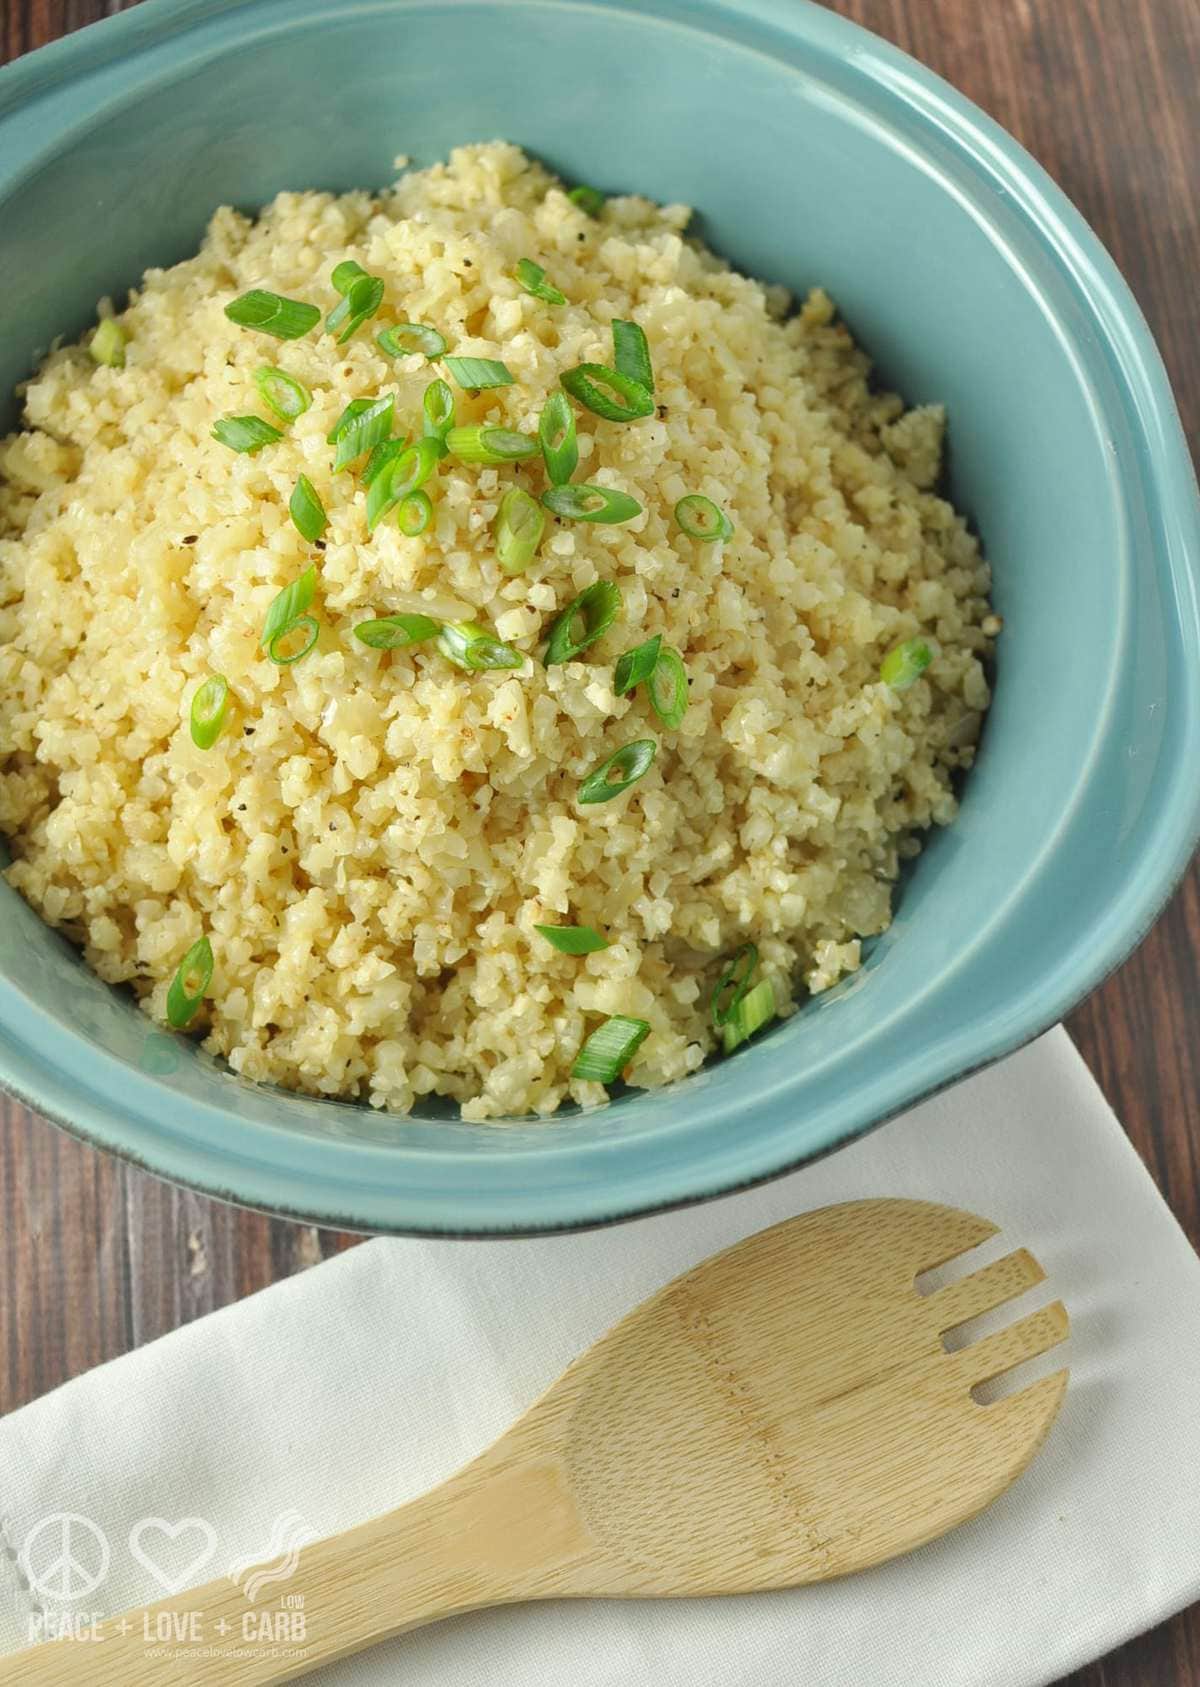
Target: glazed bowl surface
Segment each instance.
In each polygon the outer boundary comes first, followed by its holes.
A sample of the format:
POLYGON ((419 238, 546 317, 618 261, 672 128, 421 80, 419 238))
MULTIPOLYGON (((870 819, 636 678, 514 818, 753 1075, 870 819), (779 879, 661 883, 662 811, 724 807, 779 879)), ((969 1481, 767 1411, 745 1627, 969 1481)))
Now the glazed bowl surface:
POLYGON ((1051 1026, 1143 936, 1185 865, 1200 831, 1200 524, 1194 476, 1159 355, 1127 288, 1082 218, 1019 146, 932 73, 840 18, 797 0, 262 0, 149 0, 0 72, 0 393, 11 394, 55 336, 84 330, 98 300, 193 252, 216 205, 254 209, 282 188, 382 186, 400 153, 427 164, 466 140, 512 139, 570 179, 695 205, 704 239, 745 272, 802 290, 824 284, 887 381, 913 402, 944 400, 950 423, 950 494, 983 534, 1003 619, 993 707, 956 824, 932 838, 860 972, 737 1055, 663 1091, 630 1093, 603 1109, 499 1127, 467 1126, 444 1111, 404 1119, 243 1083, 102 984, 7 886, 0 886, 0 1080, 68 1130, 174 1180, 250 1205, 349 1229, 485 1236, 579 1227, 725 1192, 824 1153, 1051 1026))

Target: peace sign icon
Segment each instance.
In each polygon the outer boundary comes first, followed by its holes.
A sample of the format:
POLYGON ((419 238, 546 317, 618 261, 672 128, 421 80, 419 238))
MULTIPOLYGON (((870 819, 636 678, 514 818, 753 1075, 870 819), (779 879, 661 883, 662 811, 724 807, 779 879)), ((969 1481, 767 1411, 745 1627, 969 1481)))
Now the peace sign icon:
POLYGON ((100 1586, 108 1572, 111 1556, 109 1543, 102 1530, 90 1518, 74 1513, 58 1513, 44 1519, 29 1532, 19 1554, 19 1561, 32 1588, 43 1597, 64 1603, 84 1598, 100 1586))

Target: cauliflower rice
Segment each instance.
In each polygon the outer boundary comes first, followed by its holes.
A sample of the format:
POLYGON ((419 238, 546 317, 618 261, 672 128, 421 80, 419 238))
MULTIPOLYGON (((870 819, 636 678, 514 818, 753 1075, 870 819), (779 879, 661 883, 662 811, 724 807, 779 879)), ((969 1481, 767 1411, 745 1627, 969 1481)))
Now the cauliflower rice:
POLYGON ((871 389, 868 362, 820 291, 791 315, 786 294, 735 273, 685 234, 687 209, 618 197, 594 219, 513 145, 469 146, 381 194, 281 193, 257 220, 218 210, 199 256, 148 275, 120 319, 128 340, 125 368, 97 367, 82 344, 55 349, 24 391, 25 429, 0 444, 0 826, 13 843, 9 882, 112 983, 128 982, 157 1021, 183 953, 206 933, 216 956, 210 995, 193 1026, 244 1076, 402 1111, 437 1091, 478 1121, 605 1099, 601 1085, 571 1079, 572 1058, 601 1015, 626 1014, 650 1022, 629 1081, 658 1086, 694 1070, 714 1046, 706 1004, 724 957, 752 938, 785 1014, 798 987, 820 992, 859 964, 859 940, 888 926, 893 883, 920 830, 954 818, 953 775, 970 765, 988 695, 989 572, 963 520, 937 492, 944 414, 871 389), (613 317, 639 321, 654 357, 656 415, 625 426, 579 411, 580 479, 633 493, 644 512, 624 526, 551 521, 530 570, 512 579, 496 563, 491 530, 501 493, 515 481, 539 497, 547 484, 541 459, 494 469, 442 461, 429 531, 409 539, 390 520, 367 539, 361 482, 333 471, 327 434, 349 398, 395 391, 398 428, 420 431, 422 391, 438 372, 421 356, 386 359, 373 333, 394 320, 435 324, 456 354, 504 359, 516 384, 457 398, 459 423, 486 420, 531 433, 562 372, 581 361, 610 362, 613 317), (381 314, 344 348, 323 332, 281 343, 227 321, 223 305, 252 286, 333 308, 332 266, 350 257, 387 282, 381 314), (529 656, 522 671, 466 673, 428 645, 383 654, 351 636, 356 621, 405 610, 482 623, 529 656), (262 410, 252 372, 275 363, 311 387, 315 402, 276 445, 238 456, 210 436, 217 417, 262 410), (644 693, 613 694, 615 657, 657 632, 685 658, 691 703, 677 731, 662 727, 644 693), (268 604, 315 559, 320 643, 295 667, 273 666, 258 645, 268 604), (578 660, 547 668, 537 656, 553 616, 601 578, 621 587, 622 618, 578 660), (625 796, 590 808, 576 801, 582 776, 629 739, 658 738, 657 760, 625 796), (231 714, 213 749, 199 750, 189 736, 189 700, 209 672, 229 678, 231 714), (692 491, 727 510, 736 530, 724 544, 686 538, 671 512, 692 491), (896 642, 920 634, 934 653, 928 671, 902 694, 880 682, 880 659, 896 642), (297 473, 309 476, 331 517, 323 548, 306 545, 287 514, 297 473), (556 953, 535 923, 595 925, 612 946, 580 958, 556 953), (570 302, 557 308, 525 294, 511 277, 521 257, 536 259, 570 302))

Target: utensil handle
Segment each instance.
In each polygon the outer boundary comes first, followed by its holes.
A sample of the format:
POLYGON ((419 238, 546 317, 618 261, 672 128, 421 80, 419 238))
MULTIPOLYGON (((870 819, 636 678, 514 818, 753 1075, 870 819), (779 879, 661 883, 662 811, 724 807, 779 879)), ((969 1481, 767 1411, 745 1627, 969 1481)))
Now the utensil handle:
POLYGON ((273 1687, 420 1625, 488 1605, 572 1593, 572 1569, 587 1556, 587 1540, 556 1461, 508 1468, 484 1458, 450 1482, 396 1511, 300 1550, 294 1574, 264 1587, 252 1601, 253 1578, 223 1579, 102 1623, 91 1637, 50 1641, 9 1659, 2 1674, 7 1687, 223 1687, 273 1687))

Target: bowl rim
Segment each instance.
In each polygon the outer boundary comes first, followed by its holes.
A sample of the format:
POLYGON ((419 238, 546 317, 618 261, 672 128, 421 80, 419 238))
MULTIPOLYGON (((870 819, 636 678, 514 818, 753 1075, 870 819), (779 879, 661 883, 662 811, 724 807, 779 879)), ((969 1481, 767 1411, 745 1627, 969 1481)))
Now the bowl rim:
MULTIPOLYGON (((409 1195, 374 1190, 368 1175, 370 1152, 403 1158, 403 1151, 383 1144, 371 1150, 331 1137, 330 1150, 363 1149, 358 1170, 340 1189, 325 1180, 328 1165, 299 1174, 269 1154, 280 1129, 243 1118, 237 1127, 255 1137, 263 1159, 167 1134, 151 1126, 157 1089, 146 1075, 111 1055, 101 1060, 120 1069, 129 1092, 126 1111, 98 1099, 63 1068, 37 1057, 27 1037, 41 1011, 0 979, 0 1084, 70 1135, 178 1184, 226 1201, 302 1222, 371 1233, 473 1238, 542 1235, 613 1223, 695 1203, 769 1180, 845 1146, 915 1104, 1035 1039, 1100 983, 1145 936, 1185 870, 1200 836, 1200 786, 1188 800, 1177 785, 1153 835, 1157 872, 1129 875, 1119 915, 1073 964, 1032 981, 1016 1023, 949 1041, 920 1079, 904 1079, 877 1103, 867 1094, 830 1142, 812 1152, 783 1153, 774 1134, 741 1161, 744 1170, 699 1188, 685 1161, 654 1173, 655 1195, 639 1194, 636 1164, 598 1194, 559 1190, 546 1203, 465 1189, 457 1201, 424 1190, 415 1209, 409 1195)), ((1200 667, 1200 506, 1192 464, 1164 367, 1146 322, 1113 260, 1072 203, 1020 144, 943 79, 880 37, 807 0, 658 0, 564 0, 570 10, 626 12, 721 38, 787 62, 798 53, 850 66, 858 85, 873 85, 947 145, 977 180, 1001 186, 1085 306, 1140 445, 1140 478, 1155 516, 1157 547, 1184 598, 1183 637, 1200 667)), ((140 7, 90 25, 0 70, 0 125, 19 123, 42 95, 189 33, 225 14, 240 13, 244 30, 270 0, 144 0, 140 7)), ((1200 756, 1200 704, 1194 690, 1180 732, 1200 756)), ((294 9, 291 26, 302 27, 332 8, 333 0, 310 0, 294 9)), ((96 1052, 72 1031, 84 1069, 96 1052)), ((563 4, 563 0, 519 0, 524 5, 563 4)), ((501 9, 507 0, 475 0, 501 9)))

